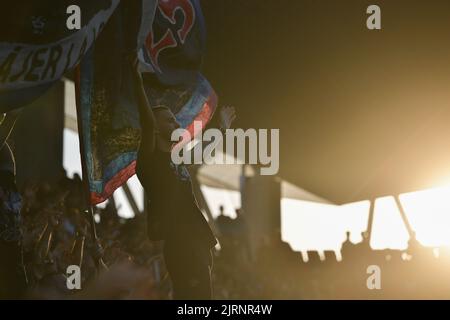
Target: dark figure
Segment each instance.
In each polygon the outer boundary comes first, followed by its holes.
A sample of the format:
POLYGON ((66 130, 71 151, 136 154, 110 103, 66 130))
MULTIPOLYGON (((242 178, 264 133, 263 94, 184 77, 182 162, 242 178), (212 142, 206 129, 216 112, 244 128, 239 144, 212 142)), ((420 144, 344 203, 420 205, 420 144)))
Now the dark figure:
MULTIPOLYGON (((139 153, 137 165, 137 174, 147 194, 149 200, 148 211, 148 228, 150 240, 164 240, 164 256, 167 269, 173 282, 174 294, 174 299, 212 299, 211 280, 212 257, 211 249, 218 243, 198 206, 192 190, 191 179, 185 166, 172 164, 170 151, 172 144, 170 140, 172 132, 180 126, 171 111, 164 107, 154 108, 154 113, 158 130, 156 138, 156 149, 150 157, 148 153, 139 153)), ((143 140, 147 138, 144 134, 143 140)), ((143 146, 147 143, 143 141, 143 146)))

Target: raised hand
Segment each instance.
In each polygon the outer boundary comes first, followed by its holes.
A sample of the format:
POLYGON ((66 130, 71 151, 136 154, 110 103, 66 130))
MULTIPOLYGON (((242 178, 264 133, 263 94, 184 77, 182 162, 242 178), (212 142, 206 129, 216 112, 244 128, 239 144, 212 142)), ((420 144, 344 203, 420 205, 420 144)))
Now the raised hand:
POLYGON ((220 118, 220 127, 223 129, 228 129, 230 128, 232 123, 236 118, 236 112, 234 107, 232 106, 225 106, 220 108, 219 112, 220 118))

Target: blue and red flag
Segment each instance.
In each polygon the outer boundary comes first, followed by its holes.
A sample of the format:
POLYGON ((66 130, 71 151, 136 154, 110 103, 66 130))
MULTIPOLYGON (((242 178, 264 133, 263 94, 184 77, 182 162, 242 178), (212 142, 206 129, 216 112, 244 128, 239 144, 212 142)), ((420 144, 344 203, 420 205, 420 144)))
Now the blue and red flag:
POLYGON ((14 21, 21 21, 18 26, 9 30, 0 28, 0 114, 28 104, 40 96, 66 73, 77 67, 76 77, 78 117, 86 178, 88 179, 91 203, 96 204, 104 201, 135 173, 136 159, 142 133, 130 66, 124 58, 129 52, 139 51, 140 65, 149 102, 153 106, 164 104, 171 108, 181 125, 195 135, 193 121, 202 121, 202 128, 211 120, 217 105, 217 96, 209 83, 199 72, 205 46, 205 26, 199 0, 63 0, 59 1, 47 0, 29 1, 29 5, 11 3, 15 10, 15 15, 11 16, 8 12, 0 12, 0 21, 7 21, 8 25, 14 25, 14 21), (65 26, 67 15, 65 8, 69 4, 79 5, 82 13, 82 26, 80 30, 68 30, 65 26))
POLYGON ((175 115, 182 128, 187 129, 192 139, 199 134, 199 131, 204 129, 213 116, 217 106, 217 96, 207 79, 199 72, 205 50, 206 34, 204 19, 199 0, 159 0, 155 14, 155 18, 152 29, 145 41, 145 47, 142 53, 144 70, 148 71, 144 75, 144 82, 149 100, 152 106, 164 105, 170 108, 175 115), (194 122, 200 122, 201 126, 194 126, 194 122))
POLYGON ((142 132, 140 125, 137 101, 132 85, 132 71, 123 57, 136 46, 140 49, 138 54, 146 93, 151 106, 166 105, 173 111, 182 127, 190 131, 193 137, 199 132, 194 132, 194 121, 201 121, 203 129, 211 119, 217 106, 217 97, 209 82, 199 73, 205 45, 205 28, 199 0, 160 0, 156 3, 148 0, 142 0, 142 19, 127 20, 127 13, 119 7, 99 39, 81 62, 78 86, 78 105, 82 113, 81 122, 83 134, 84 156, 89 183, 92 205, 107 200, 113 192, 135 174, 137 155, 142 132), (137 34, 137 42, 135 36, 130 41, 129 34, 137 34))

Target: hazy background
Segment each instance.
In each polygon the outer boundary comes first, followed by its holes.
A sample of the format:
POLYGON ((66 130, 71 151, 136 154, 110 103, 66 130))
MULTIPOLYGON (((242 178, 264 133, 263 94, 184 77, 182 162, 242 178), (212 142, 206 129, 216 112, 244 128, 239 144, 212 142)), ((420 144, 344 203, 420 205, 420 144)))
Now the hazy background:
POLYGON ((203 69, 220 96, 220 104, 234 104, 240 112, 236 127, 281 128, 281 176, 312 192, 338 203, 345 203, 426 188, 450 182, 450 103, 450 1, 423 1, 402 0, 390 1, 254 0, 206 0, 202 2, 208 30, 208 49, 203 69), (371 3, 381 6, 382 30, 373 31, 366 29, 366 9, 371 3))

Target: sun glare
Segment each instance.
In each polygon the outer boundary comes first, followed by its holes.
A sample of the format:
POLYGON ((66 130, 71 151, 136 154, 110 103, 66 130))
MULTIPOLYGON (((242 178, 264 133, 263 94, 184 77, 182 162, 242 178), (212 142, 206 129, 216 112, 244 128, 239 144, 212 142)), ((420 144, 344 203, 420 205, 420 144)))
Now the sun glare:
POLYGON ((445 186, 441 187, 415 192, 400 195, 400 200, 404 208, 412 227, 416 233, 416 237, 419 242, 426 246, 438 247, 439 246, 450 246, 450 186, 445 186))

